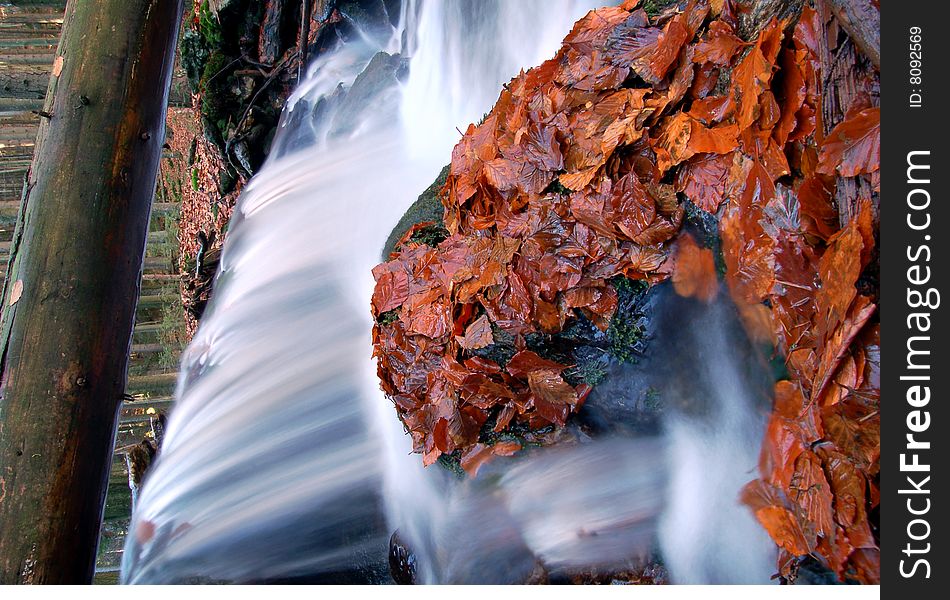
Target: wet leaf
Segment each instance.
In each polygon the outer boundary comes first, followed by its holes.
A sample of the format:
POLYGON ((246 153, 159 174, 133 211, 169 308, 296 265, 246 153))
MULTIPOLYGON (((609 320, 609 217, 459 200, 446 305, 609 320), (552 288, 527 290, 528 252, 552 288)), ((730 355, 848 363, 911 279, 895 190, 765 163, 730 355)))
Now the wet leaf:
POLYGON ((862 173, 870 173, 878 170, 880 165, 880 108, 866 108, 855 113, 847 115, 846 119, 837 125, 825 139, 820 150, 818 172, 828 175, 837 175, 852 177, 862 173))
POLYGON ((807 554, 813 551, 816 536, 813 525, 803 518, 797 505, 790 502, 780 490, 761 481, 753 481, 742 490, 742 501, 751 507, 756 517, 777 544, 795 556, 807 554))
POLYGON ((718 280, 716 272, 714 258, 711 250, 699 247, 690 235, 686 235, 681 237, 678 243, 672 280, 676 293, 684 297, 691 297, 707 303, 712 302, 718 294, 718 280))
POLYGON ((689 199, 702 209, 710 213, 716 213, 719 207, 726 199, 725 194, 727 182, 733 159, 732 155, 701 154, 692 158, 677 172, 676 185, 678 190, 684 192, 689 199))
POLYGON ((731 26, 724 22, 718 20, 711 23, 705 39, 696 45, 696 52, 693 57, 695 62, 710 62, 723 66, 729 66, 736 53, 746 44, 735 35, 731 26))
POLYGON ((494 341, 491 328, 491 323, 486 315, 482 315, 468 326, 463 337, 457 338, 461 347, 467 350, 474 350, 483 348, 492 344, 494 341))

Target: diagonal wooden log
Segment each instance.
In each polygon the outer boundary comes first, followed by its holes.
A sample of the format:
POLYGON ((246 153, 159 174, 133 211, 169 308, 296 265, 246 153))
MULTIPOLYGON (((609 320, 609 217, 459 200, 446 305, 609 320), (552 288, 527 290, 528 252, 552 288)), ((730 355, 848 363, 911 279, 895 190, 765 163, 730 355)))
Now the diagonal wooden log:
POLYGON ((99 0, 95 2, 72 1, 67 4, 63 33, 54 62, 34 157, 13 242, 9 276, 2 295, 3 325, 0 337, 0 583, 91 583, 108 480, 118 412, 125 388, 128 357, 151 206, 164 135, 164 121, 183 0, 99 0))
POLYGON ((830 0, 830 5, 838 22, 851 38, 855 44, 868 58, 875 67, 880 70, 881 59, 880 40, 880 9, 870 0, 830 0))

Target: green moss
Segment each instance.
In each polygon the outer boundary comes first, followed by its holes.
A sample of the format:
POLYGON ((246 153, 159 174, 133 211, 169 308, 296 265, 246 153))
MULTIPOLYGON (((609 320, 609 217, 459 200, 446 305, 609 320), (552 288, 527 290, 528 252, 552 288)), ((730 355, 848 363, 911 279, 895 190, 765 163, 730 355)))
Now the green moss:
POLYGON ((599 348, 588 346, 581 346, 575 352, 574 366, 564 372, 564 378, 571 385, 577 385, 583 383, 593 386, 600 384, 607 376, 607 370, 610 360, 608 354, 599 348))
POLYGON ((211 123, 216 129, 215 133, 222 137, 226 134, 226 128, 230 115, 238 109, 229 93, 228 87, 229 79, 227 72, 233 65, 233 60, 220 50, 215 50, 210 53, 204 67, 198 87, 202 95, 201 110, 206 126, 211 123))
POLYGON ((181 63, 185 70, 193 91, 198 92, 202 89, 201 82, 205 75, 209 59, 216 53, 220 53, 224 42, 221 26, 211 8, 208 1, 204 0, 199 8, 199 20, 195 27, 186 28, 181 39, 181 63))
POLYGON ((636 361, 637 353, 633 350, 636 346, 643 338, 645 332, 641 327, 634 322, 622 318, 612 321, 608 330, 608 336, 610 340, 610 351, 612 355, 622 362, 628 363, 636 361))
POLYGON ((199 30, 206 45, 211 48, 217 48, 221 46, 223 42, 223 37, 220 24, 217 17, 212 10, 208 0, 204 0, 201 5, 199 11, 199 30))
POLYGON ((197 168, 193 168, 191 172, 191 179, 192 189, 198 192, 199 188, 199 182, 198 178, 199 174, 197 168))
POLYGON ((222 196, 228 194, 235 188, 237 181, 237 177, 234 171, 229 166, 219 172, 218 191, 222 196))
POLYGON ((646 341, 646 317, 641 307, 645 294, 649 287, 647 283, 641 280, 632 280, 622 277, 611 280, 618 294, 618 310, 611 320, 607 332, 607 337, 609 345, 608 352, 621 363, 631 363, 635 362, 644 349, 646 341))
POLYGON ((660 14, 662 10, 675 3, 678 0, 644 0, 640 7, 651 17, 655 17, 660 14))
POLYGON ((199 83, 203 72, 205 64, 210 53, 200 33, 194 29, 188 28, 184 33, 181 40, 181 63, 184 68, 193 92, 199 91, 199 83))
POLYGON ((440 455, 437 461, 438 465, 453 474, 460 479, 466 479, 467 476, 464 470, 461 466, 461 452, 457 450, 451 453, 440 455))
POLYGON ((560 182, 559 178, 555 177, 552 181, 543 192, 545 194, 551 194, 568 195, 574 192, 566 187, 560 182))
POLYGON ((397 308, 383 313, 377 318, 377 322, 381 325, 389 325, 393 323, 399 319, 399 309, 397 308))
POLYGON ((440 225, 433 224, 425 226, 416 231, 409 239, 411 242, 424 244, 431 247, 435 247, 450 236, 447 229, 440 225))

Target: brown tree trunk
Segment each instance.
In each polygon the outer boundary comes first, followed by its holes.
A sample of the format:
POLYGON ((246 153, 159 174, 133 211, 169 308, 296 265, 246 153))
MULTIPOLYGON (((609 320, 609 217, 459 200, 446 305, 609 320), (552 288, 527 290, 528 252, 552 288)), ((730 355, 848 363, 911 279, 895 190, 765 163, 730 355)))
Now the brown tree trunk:
POLYGON ((182 8, 182 0, 100 0, 96 2, 69 1, 63 32, 54 62, 34 158, 13 243, 10 274, 2 295, 3 327, 0 337, 0 583, 84 583, 92 580, 118 411, 125 388, 127 363, 152 198, 164 135, 164 116, 182 8))

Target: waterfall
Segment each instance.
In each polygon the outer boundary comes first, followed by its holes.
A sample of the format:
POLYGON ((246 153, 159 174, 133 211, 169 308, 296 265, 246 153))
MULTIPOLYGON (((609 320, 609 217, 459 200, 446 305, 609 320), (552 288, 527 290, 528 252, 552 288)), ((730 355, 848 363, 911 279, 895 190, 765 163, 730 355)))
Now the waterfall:
MULTIPOLYGON (((397 527, 418 555, 421 582, 522 581, 540 561, 549 567, 609 565, 619 557, 650 553, 666 495, 667 467, 664 440, 610 439, 518 460, 492 477, 463 482, 433 466, 424 470, 388 399, 380 392, 371 353, 369 300, 373 284, 371 270, 393 225, 447 163, 461 132, 490 109, 504 82, 552 55, 575 21, 601 2, 587 0, 404 1, 398 25, 389 32, 368 32, 313 61, 306 77, 287 104, 270 157, 240 197, 230 226, 212 301, 185 354, 161 456, 148 476, 137 505, 123 560, 123 580, 130 583, 286 581, 388 582, 388 537, 397 527)), ((751 480, 761 431, 754 431, 741 459, 751 480)), ((738 488, 724 490, 726 504, 737 505, 738 488)), ((682 568, 684 582, 694 580, 692 561, 682 568)), ((758 570, 752 579, 767 580, 769 574, 758 570)), ((766 563, 772 548, 765 536, 766 563)))

